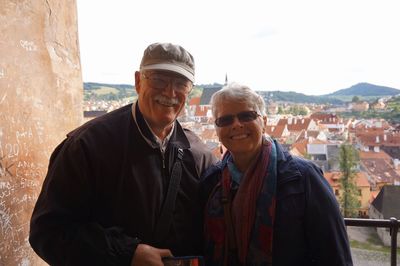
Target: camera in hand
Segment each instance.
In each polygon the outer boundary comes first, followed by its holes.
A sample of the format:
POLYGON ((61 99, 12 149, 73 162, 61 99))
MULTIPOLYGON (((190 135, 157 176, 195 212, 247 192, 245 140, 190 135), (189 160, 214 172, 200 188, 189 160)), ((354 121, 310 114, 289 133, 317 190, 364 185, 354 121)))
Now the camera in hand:
POLYGON ((204 266, 204 262, 202 257, 198 256, 187 256, 183 257, 166 257, 162 259, 164 266, 204 266))

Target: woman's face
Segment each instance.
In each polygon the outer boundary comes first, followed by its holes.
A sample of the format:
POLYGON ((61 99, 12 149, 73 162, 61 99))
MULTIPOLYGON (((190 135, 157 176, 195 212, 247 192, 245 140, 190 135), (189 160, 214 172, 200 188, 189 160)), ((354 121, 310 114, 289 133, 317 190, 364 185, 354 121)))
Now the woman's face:
POLYGON ((233 115, 233 122, 229 125, 220 127, 216 126, 216 131, 220 141, 234 156, 254 156, 260 149, 262 142, 262 137, 264 129, 264 119, 259 115, 256 116, 255 120, 249 121, 251 117, 245 115, 242 119, 248 121, 240 121, 236 115, 248 111, 255 111, 246 104, 241 102, 221 101, 216 109, 216 119, 227 116, 233 115))

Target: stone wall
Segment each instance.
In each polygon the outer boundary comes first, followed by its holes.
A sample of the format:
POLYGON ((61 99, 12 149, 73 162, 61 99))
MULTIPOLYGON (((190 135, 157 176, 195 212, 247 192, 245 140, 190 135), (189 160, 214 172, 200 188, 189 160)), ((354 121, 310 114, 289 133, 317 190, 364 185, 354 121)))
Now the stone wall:
POLYGON ((46 173, 49 157, 54 148, 65 136, 68 131, 81 124, 82 118, 82 82, 79 53, 76 4, 75 0, 58 1, 54 0, 0 0, 0 265, 40 265, 44 264, 33 252, 28 242, 30 216, 46 173))

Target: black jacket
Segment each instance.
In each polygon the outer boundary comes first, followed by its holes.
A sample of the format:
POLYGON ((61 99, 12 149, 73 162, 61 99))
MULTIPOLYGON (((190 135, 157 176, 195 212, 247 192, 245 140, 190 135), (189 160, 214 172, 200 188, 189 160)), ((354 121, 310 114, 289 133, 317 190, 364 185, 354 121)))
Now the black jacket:
POLYGON ((216 160, 205 146, 191 131, 183 130, 177 121, 164 156, 163 156, 158 145, 153 141, 149 130, 140 113, 136 112, 136 124, 132 114, 131 104, 91 121, 71 132, 63 142, 56 148, 51 157, 47 175, 32 216, 29 241, 34 250, 48 263, 54 265, 129 265, 136 247, 139 241, 161 248, 169 248, 175 256, 184 255, 195 255, 201 253, 202 214, 199 205, 199 177, 202 171, 216 160), (167 238, 160 240, 153 234, 168 186, 172 166, 176 158, 178 147, 184 150, 181 182, 176 201, 172 225, 167 238), (143 135, 150 139, 150 143, 146 141, 143 135), (139 132, 137 124, 141 127, 139 132))
MULTIPOLYGON (((322 170, 311 162, 298 157, 293 157, 283 149, 276 141, 278 165, 275 223, 273 235, 273 266, 291 266, 295 265, 306 266, 336 266, 353 265, 348 239, 344 223, 338 204, 330 186, 323 176, 322 170)), ((206 171, 202 181, 202 204, 205 204, 211 191, 220 179, 223 166, 221 162, 206 171)))

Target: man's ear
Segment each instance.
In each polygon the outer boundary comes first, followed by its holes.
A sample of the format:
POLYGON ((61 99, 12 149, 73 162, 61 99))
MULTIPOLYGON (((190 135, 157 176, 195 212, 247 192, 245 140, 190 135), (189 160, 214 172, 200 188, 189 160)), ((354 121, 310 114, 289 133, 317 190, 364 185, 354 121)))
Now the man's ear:
POLYGON ((138 94, 140 93, 140 83, 141 75, 139 71, 135 71, 135 89, 138 94))

